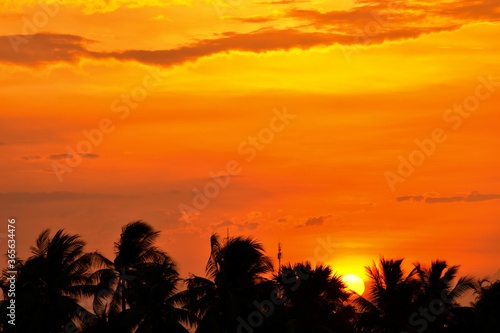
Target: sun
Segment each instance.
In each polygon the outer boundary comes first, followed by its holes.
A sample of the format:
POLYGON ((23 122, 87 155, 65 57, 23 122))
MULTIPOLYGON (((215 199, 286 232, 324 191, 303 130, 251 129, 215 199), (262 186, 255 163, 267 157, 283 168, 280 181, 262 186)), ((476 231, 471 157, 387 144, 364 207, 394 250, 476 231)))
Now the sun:
POLYGON ((342 277, 342 280, 345 284, 348 290, 352 291, 358 294, 358 295, 362 295, 364 293, 365 289, 365 284, 363 280, 358 276, 354 274, 347 274, 342 277))

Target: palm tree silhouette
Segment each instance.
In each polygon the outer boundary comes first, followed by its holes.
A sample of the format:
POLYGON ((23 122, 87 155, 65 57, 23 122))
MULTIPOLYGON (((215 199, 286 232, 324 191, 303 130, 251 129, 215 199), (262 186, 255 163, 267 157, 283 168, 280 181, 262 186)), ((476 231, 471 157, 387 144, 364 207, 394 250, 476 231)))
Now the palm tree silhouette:
POLYGON ((273 271, 273 266, 270 258, 265 255, 262 244, 250 238, 235 237, 229 238, 222 244, 217 235, 213 234, 210 239, 211 245, 211 252, 206 267, 207 278, 192 275, 187 281, 187 289, 182 295, 186 309, 197 315, 200 321, 196 332, 211 332, 215 333, 226 332, 235 332, 237 324, 237 318, 246 315, 248 311, 255 310, 255 306, 251 303, 258 299, 258 285, 265 280, 262 276, 273 271))
POLYGON ((353 332, 353 327, 350 322, 353 317, 354 309, 345 304, 349 298, 350 293, 346 291, 346 287, 340 276, 333 274, 331 268, 320 264, 313 268, 309 262, 291 265, 290 264, 282 266, 281 270, 281 274, 276 277, 277 282, 289 313, 289 318, 286 328, 286 332, 353 332))
POLYGON ((453 287, 453 282, 457 277, 458 272, 460 265, 449 266, 446 261, 437 260, 432 262, 430 268, 424 268, 418 263, 414 265, 417 270, 417 275, 420 285, 420 289, 417 301, 420 307, 432 307, 437 315, 433 315, 433 320, 427 323, 427 329, 429 333, 434 332, 443 332, 455 321, 452 317, 466 312, 466 309, 460 308, 457 302, 458 298, 468 291, 475 289, 474 281, 472 277, 465 276, 458 279, 457 283, 453 287))
MULTIPOLYGON (((83 249, 85 244, 78 235, 70 235, 59 229, 51 239, 50 229, 46 229, 38 236, 35 246, 30 247, 33 256, 29 257, 25 263, 18 262, 18 271, 16 297, 16 328, 17 332, 35 333, 62 332, 69 329, 75 330, 83 325, 84 316, 92 316, 89 312, 78 305, 79 298, 92 295, 92 287, 86 283, 93 267, 103 264, 101 256, 97 253, 85 253, 83 249)), ((8 287, 5 283, 2 287, 5 296, 8 287)), ((4 332, 9 332, 6 326, 4 332)), ((6 270, 3 277, 7 275, 6 270)))
POLYGON ((477 299, 474 304, 474 308, 477 316, 477 327, 476 332, 481 333, 495 333, 500 332, 500 280, 485 286, 486 280, 482 280, 479 284, 477 291, 477 299))
POLYGON ((125 332, 135 331, 140 332, 152 332, 168 327, 176 332, 185 332, 184 328, 179 324, 179 320, 190 323, 191 319, 184 311, 175 306, 177 301, 173 297, 180 279, 175 263, 166 253, 157 248, 154 244, 159 234, 153 227, 142 221, 135 221, 124 226, 119 239, 115 244, 115 250, 116 256, 113 262, 107 261, 108 267, 97 271, 89 279, 94 285, 94 299, 93 306, 95 314, 101 319, 99 325, 125 332))
POLYGON ((145 265, 139 272, 138 278, 130 281, 130 296, 128 300, 130 308, 125 311, 125 317, 130 319, 135 333, 145 333, 166 332, 181 333, 188 332, 186 328, 179 323, 182 322, 190 325, 196 322, 195 317, 188 311, 178 306, 182 303, 176 293, 177 291, 177 286, 180 281, 176 266, 170 259, 165 259, 163 262, 145 265))
POLYGON ((414 332, 409 325, 408 320, 414 309, 414 304, 419 288, 419 284, 415 277, 417 273, 416 267, 406 276, 402 267, 403 259, 393 260, 387 260, 382 257, 378 266, 374 263, 372 267, 366 267, 367 274, 371 281, 369 288, 370 299, 360 296, 356 298, 355 303, 361 308, 361 312, 359 316, 358 323, 361 332, 386 333, 400 333, 401 331, 414 332))

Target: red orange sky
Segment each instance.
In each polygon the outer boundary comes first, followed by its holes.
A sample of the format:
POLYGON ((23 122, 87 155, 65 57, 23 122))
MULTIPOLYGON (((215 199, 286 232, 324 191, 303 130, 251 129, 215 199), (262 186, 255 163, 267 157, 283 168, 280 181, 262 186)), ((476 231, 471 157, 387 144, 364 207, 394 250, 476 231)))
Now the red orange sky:
POLYGON ((202 274, 209 250, 209 237, 212 232, 251 235, 261 240, 273 258, 281 241, 286 261, 314 260, 329 263, 339 272, 363 275, 364 267, 381 256, 426 262, 440 258, 462 266, 462 272, 480 277, 500 274, 500 165, 499 148, 500 64, 500 3, 492 0, 464 1, 256 1, 252 0, 178 1, 51 1, 19 0, 0 4, 0 125, 1 217, 18 219, 18 248, 23 259, 38 234, 47 227, 80 234, 88 241, 88 251, 98 249, 110 257, 123 224, 143 218, 163 232, 159 243, 179 264, 182 275, 202 274), (201 198, 197 191, 209 191, 207 200, 201 198), (223 176, 229 165, 230 178, 223 176))

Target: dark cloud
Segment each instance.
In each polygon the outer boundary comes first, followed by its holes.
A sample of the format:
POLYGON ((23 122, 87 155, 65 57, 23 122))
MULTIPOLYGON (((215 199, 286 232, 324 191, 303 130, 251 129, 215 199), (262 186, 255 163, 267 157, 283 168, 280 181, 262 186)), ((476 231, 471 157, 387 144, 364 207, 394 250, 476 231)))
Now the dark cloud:
POLYGON ((325 222, 326 219, 330 217, 331 216, 320 216, 316 217, 312 217, 306 220, 304 226, 308 226, 321 225, 325 222))
POLYGON ((226 227, 235 225, 232 221, 228 220, 221 222, 215 225, 214 227, 217 228, 226 227))
POLYGON ((248 222, 248 221, 243 223, 239 225, 238 226, 238 227, 240 231, 249 230, 255 230, 259 225, 259 223, 255 222, 248 222))
POLYGON ((469 202, 473 202, 491 200, 495 200, 500 199, 500 194, 481 194, 478 192, 473 192, 467 196, 464 200, 464 201, 469 202))
MULTIPOLYGON (((49 63, 65 62, 76 63, 82 58, 101 59, 114 59, 120 61, 135 61, 141 63, 169 67, 191 61, 195 61, 200 58, 234 50, 255 53, 264 53, 270 51, 287 51, 295 48, 302 49, 309 49, 316 46, 327 46, 337 44, 351 45, 364 42, 355 36, 332 32, 306 32, 295 29, 261 29, 256 31, 244 34, 228 34, 218 38, 203 40, 190 45, 168 50, 129 50, 118 52, 92 52, 85 49, 86 39, 75 35, 70 38, 65 34, 63 38, 59 35, 38 34, 30 36, 30 43, 17 53, 12 50, 7 36, 0 36, 0 61, 19 65, 34 66, 49 63), (53 38, 59 41, 57 43, 51 42, 53 38), (64 44, 64 40, 67 40, 67 44, 63 46, 58 44, 64 44)), ((433 29, 410 29, 384 33, 372 38, 371 43, 380 43, 387 39, 415 38, 425 33, 454 29, 456 27, 445 27, 433 29)))
MULTIPOLYGON (((267 17, 261 16, 233 18, 242 22, 267 24, 276 19, 292 19, 300 22, 297 27, 284 29, 264 28, 246 33, 227 32, 219 34, 207 39, 195 41, 189 44, 166 50, 141 50, 133 49, 110 52, 101 52, 93 51, 88 47, 97 42, 84 37, 65 34, 50 34, 18 35, 0 36, 0 62, 28 66, 35 66, 57 62, 78 63, 82 58, 99 59, 114 59, 120 61, 131 61, 168 67, 216 54, 234 50, 247 52, 260 53, 271 51, 288 50, 295 48, 308 49, 316 46, 372 44, 379 44, 386 41, 416 38, 425 34, 455 30, 466 24, 478 22, 499 22, 500 3, 495 0, 469 1, 455 1, 451 3, 443 3, 426 1, 414 2, 400 1, 392 2, 380 1, 358 1, 354 7, 348 10, 326 11, 293 8, 280 14, 274 14, 267 17)), ((292 0, 270 1, 270 4, 288 4, 297 2, 292 0)))
POLYGON ((463 0, 450 3, 443 3, 428 1, 411 2, 407 1, 375 1, 370 0, 366 1, 358 1, 352 9, 346 10, 321 11, 315 10, 291 9, 285 16, 303 20, 314 26, 320 27, 329 26, 339 27, 346 31, 350 29, 363 29, 378 24, 378 28, 382 30, 398 28, 418 27, 435 28, 452 25, 461 25, 473 22, 482 21, 496 22, 500 20, 497 13, 500 8, 500 3, 496 0, 480 0, 472 2, 463 0))
POLYGON ((434 196, 425 196, 421 195, 415 196, 405 196, 397 197, 396 200, 398 202, 410 201, 419 202, 424 202, 429 204, 442 203, 467 202, 477 202, 482 201, 495 200, 500 199, 500 194, 482 194, 478 192, 473 192, 466 196, 455 196, 443 197, 432 195, 434 196))
POLYGON ((10 63, 14 64, 35 66, 48 63, 59 62, 65 62, 74 63, 80 60, 84 56, 89 56, 89 52, 86 49, 86 45, 93 42, 80 36, 61 34, 45 34, 0 36, 0 62, 10 63))
POLYGON ((63 159, 72 158, 72 155, 70 154, 64 153, 62 154, 53 154, 48 156, 48 159, 57 160, 63 159))
POLYGON ((500 18, 498 14, 500 9, 500 4, 498 0, 480 0, 476 1, 461 1, 449 3, 444 3, 439 6, 438 10, 434 10, 434 13, 453 18, 458 18, 470 20, 495 21, 500 21, 500 18))
POLYGON ((464 200, 464 197, 462 196, 455 196, 451 197, 433 197, 427 198, 425 199, 425 203, 448 203, 459 202, 464 200))
POLYGON ((423 200, 425 198, 422 196, 401 196, 396 198, 396 201, 400 202, 405 201, 417 201, 419 202, 423 200))
POLYGON ((90 41, 80 36, 47 34, 40 34, 16 37, 28 38, 26 46, 22 43, 16 53, 11 44, 12 36, 0 36, 0 62, 31 66, 54 62, 68 62, 73 63, 78 62, 81 58, 104 59, 115 59, 121 61, 135 61, 147 64, 159 65, 168 67, 190 61, 194 61, 202 57, 233 50, 244 51, 259 53, 278 50, 288 50, 294 48, 309 48, 314 46, 331 44, 337 39, 343 39, 342 35, 316 32, 303 32, 293 29, 282 30, 270 29, 263 29, 244 34, 230 33, 218 38, 199 41, 190 45, 168 50, 128 50, 120 52, 92 52, 86 49, 90 41))
POLYGON ((36 155, 32 155, 30 156, 24 156, 21 158, 27 161, 34 160, 42 159, 41 158, 41 156, 36 155))
POLYGON ((86 153, 84 154, 79 154, 81 157, 86 158, 93 159, 101 157, 99 156, 101 155, 90 153, 86 153))
POLYGON ((233 226, 237 227, 240 232, 247 230, 252 230, 256 229, 259 225, 259 223, 255 222, 248 222, 248 221, 241 223, 236 223, 232 221, 228 220, 226 220, 221 222, 214 225, 216 229, 224 227, 228 227, 233 226))
MULTIPOLYGON (((64 153, 62 154, 53 154, 48 156, 48 159, 55 160, 65 159, 69 158, 73 158, 73 155, 71 154, 64 153)), ((100 157, 100 155, 91 153, 86 153, 82 154, 77 154, 80 156, 84 158, 94 159, 100 157)))
POLYGON ((166 66, 171 66, 183 63, 189 61, 194 61, 199 58, 233 50, 257 53, 263 53, 269 51, 289 50, 295 48, 307 49, 315 46, 332 44, 336 40, 342 40, 346 38, 339 34, 316 32, 304 32, 294 29, 276 30, 278 29, 261 29, 250 33, 240 34, 234 34, 214 39, 203 40, 193 44, 174 49, 168 50, 147 51, 143 50, 131 50, 120 52, 116 52, 98 55, 94 54, 95 57, 108 58, 113 58, 119 60, 137 61, 142 63, 166 66))

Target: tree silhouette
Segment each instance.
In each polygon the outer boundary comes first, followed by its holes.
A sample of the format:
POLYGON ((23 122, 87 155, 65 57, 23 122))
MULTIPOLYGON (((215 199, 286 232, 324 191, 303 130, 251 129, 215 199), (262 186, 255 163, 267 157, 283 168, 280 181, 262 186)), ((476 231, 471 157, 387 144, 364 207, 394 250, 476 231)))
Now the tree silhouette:
POLYGON ((340 276, 334 275, 330 267, 322 265, 317 265, 314 269, 309 262, 292 265, 290 264, 282 266, 281 270, 281 274, 276 277, 279 286, 286 306, 289 312, 288 322, 286 324, 286 332, 295 332, 299 333, 304 332, 352 332, 353 328, 350 321, 353 317, 354 311, 352 307, 345 305, 351 294, 346 291, 346 287, 340 276))
POLYGON ((167 254, 156 247, 154 243, 160 233, 143 221, 134 221, 123 227, 119 240, 115 244, 115 252, 116 256, 113 262, 107 261, 108 267, 95 272, 90 279, 94 286, 94 300, 93 304, 94 312, 101 319, 95 326, 103 326, 116 331, 131 332, 153 332, 167 327, 177 332, 183 332, 184 328, 179 324, 179 320, 188 323, 192 323, 186 312, 175 306, 177 303, 173 297, 180 279, 175 263, 167 254))
POLYGON ((250 238, 235 237, 229 238, 222 244, 218 237, 215 233, 211 238, 211 252, 206 267, 207 279, 192 275, 187 281, 187 289, 182 296, 185 303, 185 308, 195 314, 201 319, 196 332, 235 332, 238 323, 237 318, 246 316, 249 311, 256 310, 252 302, 258 299, 258 284, 263 281, 263 275, 273 271, 271 259, 265 255, 262 245, 256 241, 250 238))
MULTIPOLYGON (((29 257, 25 263, 19 263, 17 268, 18 274, 16 285, 17 287, 15 300, 16 304, 16 325, 4 327, 5 332, 12 328, 19 332, 31 333, 60 332, 74 330, 82 325, 86 315, 90 317, 90 313, 78 305, 78 300, 92 294, 92 287, 86 283, 93 267, 103 264, 101 256, 97 253, 84 253, 83 249, 85 244, 78 235, 70 235, 59 229, 51 239, 50 229, 46 229, 38 236, 35 246, 30 247, 33 256, 29 257)), ((8 284, 3 284, 2 288, 5 296, 8 288, 8 284)), ((2 302, 2 308, 9 302, 9 297, 2 302)), ((8 274, 4 270, 4 278, 8 274)))
POLYGON ((500 280, 499 280, 486 286, 483 285, 488 281, 484 281, 480 284, 477 292, 478 294, 477 300, 474 305, 477 316, 478 329, 477 330, 478 333, 495 333, 500 332, 500 280))
POLYGON ((475 289, 473 277, 460 277, 454 286, 453 282, 457 277, 459 265, 449 266, 446 261, 437 260, 432 262, 430 268, 423 268, 420 263, 415 264, 417 271, 417 275, 420 285, 420 289, 417 300, 419 307, 430 310, 429 319, 422 325, 421 329, 426 329, 429 333, 438 332, 445 332, 456 320, 452 317, 463 315, 466 309, 458 309, 457 299, 466 292, 475 289))
POLYGON ((32 255, 25 261, 16 258, 15 267, 9 269, 17 271, 16 295, 9 295, 11 273, 4 268, 0 285, 3 295, 0 305, 0 332, 47 333, 74 332, 95 333, 155 333, 159 332, 188 333, 187 326, 197 325, 197 333, 437 333, 500 333, 500 280, 493 283, 485 281, 475 284, 470 276, 458 277, 459 265, 450 265, 444 260, 433 261, 429 267, 416 263, 408 275, 402 268, 403 259, 393 260, 380 259, 378 263, 366 268, 370 283, 365 297, 347 292, 340 276, 333 274, 331 267, 320 264, 313 267, 309 262, 283 265, 272 280, 266 279, 273 271, 273 266, 261 243, 251 238, 234 237, 221 240, 215 233, 210 239, 210 254, 206 267, 206 278, 192 275, 186 280, 187 290, 179 292, 178 287, 181 280, 175 262, 162 250, 154 245, 159 233, 144 221, 135 221, 124 226, 115 247, 115 257, 112 262, 97 252, 84 253, 84 241, 77 235, 70 235, 59 229, 52 238, 49 230, 44 230, 31 248, 32 255), (476 303, 469 307, 460 306, 458 302, 460 296, 474 288, 477 295, 476 303), (16 305, 16 326, 8 324, 11 299, 16 305), (93 295, 93 314, 78 304, 93 295))
POLYGON ((180 301, 176 294, 177 290, 177 286, 180 280, 175 264, 169 259, 165 259, 163 262, 145 265, 139 272, 138 278, 131 281, 130 286, 129 300, 130 308, 126 310, 124 315, 131 321, 135 333, 146 333, 165 332, 182 333, 189 331, 179 323, 193 324, 195 321, 194 317, 186 310, 179 307, 180 301))
POLYGON ((381 257, 379 267, 374 263, 372 267, 366 267, 367 274, 371 281, 369 288, 370 299, 359 295, 355 301, 362 311, 359 317, 358 324, 360 332, 383 333, 399 333, 402 331, 413 332, 413 330, 409 325, 408 319, 414 310, 414 303, 419 287, 418 281, 414 280, 418 270, 415 268, 406 276, 403 270, 402 265, 403 259, 395 260, 387 260, 381 257))

